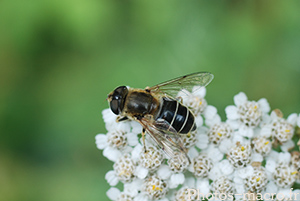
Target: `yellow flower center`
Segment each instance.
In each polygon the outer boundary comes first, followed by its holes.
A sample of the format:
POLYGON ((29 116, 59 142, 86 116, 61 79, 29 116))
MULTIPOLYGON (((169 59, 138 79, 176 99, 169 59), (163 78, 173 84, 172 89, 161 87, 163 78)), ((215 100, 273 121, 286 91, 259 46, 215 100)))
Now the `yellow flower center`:
POLYGON ((158 190, 162 191, 162 188, 156 187, 154 184, 152 187, 152 190, 158 190))

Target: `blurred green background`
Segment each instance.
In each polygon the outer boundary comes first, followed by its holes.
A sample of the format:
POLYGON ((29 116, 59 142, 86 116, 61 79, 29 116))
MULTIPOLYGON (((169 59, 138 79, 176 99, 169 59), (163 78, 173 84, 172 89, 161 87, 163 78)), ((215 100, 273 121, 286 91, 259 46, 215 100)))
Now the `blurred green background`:
POLYGON ((267 98, 272 108, 280 108, 286 116, 291 113, 300 111, 300 13, 300 1, 255 0, 251 1, 234 0, 217 2, 196 0, 188 1, 149 1, 145 0, 129 1, 63 0, 1 0, 0 5, 0 123, 0 199, 6 201, 56 201, 107 200, 106 193, 109 187, 104 178, 106 172, 112 168, 112 163, 102 156, 101 151, 96 149, 94 138, 97 133, 106 133, 100 112, 108 106, 105 100, 107 94, 117 86, 124 85, 143 88, 182 75, 199 71, 209 71, 215 75, 215 79, 207 88, 207 99, 209 104, 216 106, 225 121, 225 107, 233 103, 233 96, 243 90, 251 100, 257 100, 263 97, 267 98))

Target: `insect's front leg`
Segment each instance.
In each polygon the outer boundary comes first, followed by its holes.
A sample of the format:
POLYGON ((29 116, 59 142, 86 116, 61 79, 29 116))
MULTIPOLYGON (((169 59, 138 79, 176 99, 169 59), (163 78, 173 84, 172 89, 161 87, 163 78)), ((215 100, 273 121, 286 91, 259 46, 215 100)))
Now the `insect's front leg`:
POLYGON ((116 120, 116 122, 120 122, 123 121, 128 120, 128 117, 124 116, 125 117, 118 116, 116 120))

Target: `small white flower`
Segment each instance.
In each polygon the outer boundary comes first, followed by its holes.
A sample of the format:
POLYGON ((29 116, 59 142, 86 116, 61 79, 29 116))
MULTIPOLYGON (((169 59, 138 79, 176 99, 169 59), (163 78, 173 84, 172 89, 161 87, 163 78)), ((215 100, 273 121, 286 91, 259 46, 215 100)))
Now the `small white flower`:
POLYGON ((221 122, 215 124, 209 129, 208 133, 209 139, 213 144, 218 145, 222 140, 226 138, 230 138, 233 133, 233 131, 229 124, 221 122))
POLYGON ((259 125, 262 121, 263 117, 268 113, 270 109, 269 105, 266 100, 267 99, 261 99, 257 102, 253 101, 248 101, 248 99, 244 92, 240 92, 240 93, 235 96, 234 95, 234 100, 235 106, 230 106, 226 107, 225 111, 228 119, 227 123, 231 124, 232 128, 238 127, 237 126, 236 122, 237 123, 239 124, 238 129, 240 134, 246 137, 250 137, 250 139, 253 135, 253 128, 259 126, 259 125))
POLYGON ((136 167, 136 166, 131 158, 131 155, 127 153, 118 159, 118 160, 113 166, 115 173, 116 177, 117 175, 118 180, 122 181, 123 183, 130 182, 133 180, 136 167))
POLYGON ((222 176, 213 181, 212 185, 211 183, 212 189, 212 190, 214 193, 223 194, 223 195, 224 196, 220 195, 222 199, 222 200, 226 199, 226 198, 228 194, 233 194, 234 192, 233 182, 228 178, 226 176, 222 176))
POLYGON ((277 114, 274 110, 271 114, 271 122, 268 124, 266 124, 262 127, 260 135, 267 137, 271 137, 277 140, 281 143, 284 143, 288 141, 293 137, 294 131, 294 127, 296 123, 296 114, 291 114, 286 120, 279 116, 277 116, 277 114))
POLYGON ((279 163, 276 167, 274 172, 273 174, 273 178, 276 185, 282 188, 289 188, 293 185, 297 178, 297 170, 292 166, 290 166, 284 163, 279 163))
POLYGON ((236 146, 233 146, 229 151, 227 154, 227 158, 230 162, 235 168, 240 168, 245 167, 250 163, 251 159, 251 148, 249 144, 246 144, 236 143, 236 146))
POLYGON ((145 179, 143 186, 143 192, 145 192, 150 199, 160 199, 164 198, 168 191, 168 184, 163 180, 155 175, 154 175, 145 179))
POLYGON ((179 201, 192 200, 196 200, 198 195, 197 196, 197 191, 191 190, 191 187, 181 187, 175 194, 175 201, 179 201))
POLYGON ((213 166, 213 164, 211 160, 207 155, 203 154, 199 154, 198 156, 194 158, 192 162, 193 170, 194 175, 199 178, 200 177, 207 177, 209 173, 213 166))
POLYGON ((270 140, 264 137, 256 137, 258 138, 254 138, 252 141, 253 150, 257 153, 258 153, 264 156, 267 156, 270 152, 272 148, 272 144, 270 140))
POLYGON ((116 129, 109 131, 105 136, 104 134, 100 134, 96 135, 95 140, 96 138, 96 144, 98 149, 103 150, 103 155, 113 162, 116 162, 118 158, 122 155, 122 152, 130 152, 132 148, 127 145, 135 146, 138 142, 137 137, 135 134, 131 133, 126 133, 126 131, 116 129))
POLYGON ((188 106, 196 115, 203 113, 207 106, 207 102, 204 98, 206 94, 206 90, 203 86, 200 90, 198 86, 193 87, 193 88, 191 93, 186 90, 183 90, 179 92, 177 97, 181 97, 183 101, 184 105, 188 106))
POLYGON ((244 179, 244 183, 245 187, 246 190, 255 193, 253 192, 261 193, 265 188, 268 182, 267 174, 266 173, 264 168, 260 166, 261 167, 255 167, 252 174, 244 179))
POLYGON ((187 134, 183 134, 179 136, 181 136, 181 140, 183 144, 183 147, 188 148, 193 147, 197 141, 197 133, 194 131, 191 132, 187 134))
POLYGON ((147 151, 144 151, 140 152, 139 163, 141 166, 147 169, 152 171, 158 169, 162 162, 164 158, 163 155, 160 150, 159 150, 155 147, 150 146, 152 147, 147 147, 147 151))

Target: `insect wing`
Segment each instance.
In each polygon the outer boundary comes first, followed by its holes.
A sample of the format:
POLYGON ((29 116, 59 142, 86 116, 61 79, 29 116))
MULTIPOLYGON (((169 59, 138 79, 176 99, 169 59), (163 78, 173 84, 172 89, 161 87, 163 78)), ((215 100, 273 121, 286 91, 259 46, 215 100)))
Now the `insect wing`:
POLYGON ((195 73, 179 77, 159 84, 149 88, 150 91, 154 93, 158 93, 165 94, 172 97, 176 97, 179 91, 187 90, 190 93, 194 92, 209 84, 212 80, 214 76, 211 73, 207 72, 197 72, 199 73, 195 73))
POLYGON ((145 118, 142 118, 142 119, 138 121, 140 122, 142 126, 146 129, 147 132, 156 144, 171 158, 178 157, 178 156, 185 157, 189 160, 188 155, 187 157, 186 151, 181 141, 180 135, 176 132, 172 132, 167 130, 163 130, 155 125, 155 122, 151 122, 151 121, 145 118))

